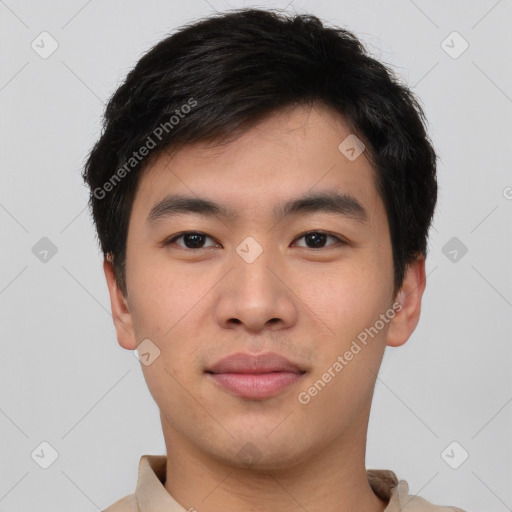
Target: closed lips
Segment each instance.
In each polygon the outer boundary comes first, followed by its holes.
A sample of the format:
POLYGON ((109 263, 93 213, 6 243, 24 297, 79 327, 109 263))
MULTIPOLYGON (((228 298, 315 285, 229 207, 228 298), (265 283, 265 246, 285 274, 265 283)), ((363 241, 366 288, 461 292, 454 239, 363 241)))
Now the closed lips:
POLYGON ((260 374, 276 372, 291 372, 301 374, 306 372, 299 365, 292 362, 283 356, 275 353, 266 353, 258 355, 253 355, 245 353, 235 353, 220 360, 216 363, 206 370, 206 372, 215 374, 224 373, 251 374, 260 374))

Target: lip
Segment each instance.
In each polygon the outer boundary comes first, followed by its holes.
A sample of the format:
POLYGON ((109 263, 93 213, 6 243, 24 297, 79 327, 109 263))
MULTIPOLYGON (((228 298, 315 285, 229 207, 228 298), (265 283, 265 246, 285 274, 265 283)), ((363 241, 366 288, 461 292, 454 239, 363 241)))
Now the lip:
POLYGON ((208 376, 225 390, 246 399, 263 399, 272 397, 297 382, 306 371, 299 365, 276 353, 269 352, 264 354, 254 355, 243 353, 236 353, 222 359, 206 370, 208 376))
POLYGON ((250 374, 277 372, 292 372, 299 373, 305 371, 302 367, 283 356, 274 352, 268 352, 256 355, 240 352, 228 356, 219 360, 212 366, 205 371, 216 374, 227 373, 250 374))

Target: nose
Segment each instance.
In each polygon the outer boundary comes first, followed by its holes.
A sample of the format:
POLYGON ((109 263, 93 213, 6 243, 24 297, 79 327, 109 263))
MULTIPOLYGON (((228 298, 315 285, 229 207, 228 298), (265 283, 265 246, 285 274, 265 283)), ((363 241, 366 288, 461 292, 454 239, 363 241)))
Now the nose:
POLYGON ((240 328, 255 333, 265 329, 276 330, 291 327, 297 321, 298 309, 295 297, 290 287, 286 282, 286 276, 279 264, 278 257, 269 251, 263 251, 254 261, 248 262, 235 253, 233 259, 234 268, 221 282, 217 290, 218 295, 215 310, 215 316, 218 323, 224 328, 240 328))

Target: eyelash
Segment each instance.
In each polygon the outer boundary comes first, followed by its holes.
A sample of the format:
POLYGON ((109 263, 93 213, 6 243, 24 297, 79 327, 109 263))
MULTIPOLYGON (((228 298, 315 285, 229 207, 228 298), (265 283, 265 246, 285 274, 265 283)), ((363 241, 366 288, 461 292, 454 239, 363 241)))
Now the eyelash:
MULTIPOLYGON (((305 232, 297 236, 294 240, 295 241, 305 237, 306 236, 312 234, 319 234, 336 239, 339 244, 344 245, 350 244, 345 240, 340 237, 324 231, 320 230, 314 230, 305 232)), ((175 235, 163 242, 163 246, 169 246, 175 243, 178 239, 182 238, 186 235, 194 234, 204 236, 213 240, 213 238, 206 234, 201 232, 195 231, 188 231, 175 235)), ((212 247, 189 248, 187 247, 177 246, 182 249, 190 251, 199 251, 205 249, 211 249, 212 247)), ((325 247, 316 248, 304 247, 300 248, 316 251, 326 249, 337 244, 332 244, 325 247)))

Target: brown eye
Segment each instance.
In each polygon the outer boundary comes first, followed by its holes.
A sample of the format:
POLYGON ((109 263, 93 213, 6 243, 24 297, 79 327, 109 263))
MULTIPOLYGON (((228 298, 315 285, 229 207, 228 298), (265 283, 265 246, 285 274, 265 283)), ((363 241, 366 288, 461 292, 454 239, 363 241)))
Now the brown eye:
POLYGON ((170 245, 174 244, 178 240, 182 239, 184 243, 180 244, 175 244, 181 247, 187 249, 202 249, 202 248, 215 246, 215 244, 209 246, 205 246, 205 240, 208 239, 212 240, 211 237, 199 232, 186 232, 173 237, 164 243, 166 245, 170 245))
POLYGON ((300 236, 296 240, 304 239, 305 243, 307 248, 317 249, 325 247, 325 242, 329 239, 335 240, 334 244, 328 244, 333 246, 336 242, 345 243, 343 240, 333 235, 320 231, 311 231, 300 236))

